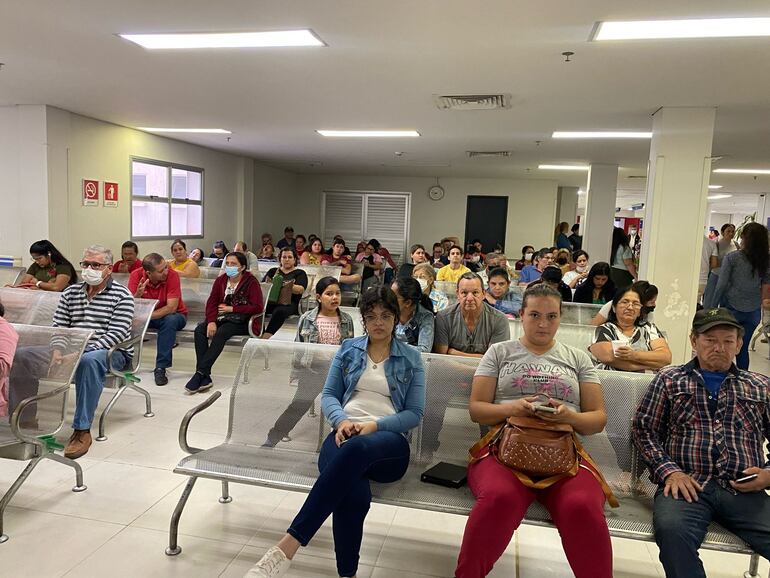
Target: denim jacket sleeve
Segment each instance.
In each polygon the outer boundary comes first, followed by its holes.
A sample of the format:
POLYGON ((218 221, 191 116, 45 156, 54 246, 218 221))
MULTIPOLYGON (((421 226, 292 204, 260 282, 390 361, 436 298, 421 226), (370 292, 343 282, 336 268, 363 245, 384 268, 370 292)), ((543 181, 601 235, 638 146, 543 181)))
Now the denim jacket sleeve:
POLYGON ((411 380, 406 387, 403 408, 394 415, 386 416, 377 420, 378 430, 399 433, 404 433, 418 426, 423 416, 425 403, 425 372, 421 356, 417 351, 413 350, 415 359, 410 359, 411 365, 411 380))
POLYGON ((422 353, 429 353, 432 351, 434 338, 434 318, 433 314, 425 310, 417 310, 420 312, 420 316, 418 320, 419 329, 417 349, 422 353))
POLYGON ((348 418, 342 406, 342 400, 344 395, 345 387, 343 376, 343 368, 342 353, 345 348, 340 348, 337 352, 333 360, 322 391, 321 398, 321 405, 322 411, 327 420, 334 429, 343 421, 348 418))

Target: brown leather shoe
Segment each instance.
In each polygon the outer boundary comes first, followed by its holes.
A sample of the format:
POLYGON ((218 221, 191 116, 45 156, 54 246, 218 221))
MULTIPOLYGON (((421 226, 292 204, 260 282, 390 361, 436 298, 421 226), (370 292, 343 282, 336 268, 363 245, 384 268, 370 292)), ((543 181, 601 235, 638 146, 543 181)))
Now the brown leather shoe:
POLYGON ((76 459, 87 453, 92 443, 92 439, 90 431, 86 430, 74 430, 72 435, 64 451, 64 457, 72 459, 76 459))

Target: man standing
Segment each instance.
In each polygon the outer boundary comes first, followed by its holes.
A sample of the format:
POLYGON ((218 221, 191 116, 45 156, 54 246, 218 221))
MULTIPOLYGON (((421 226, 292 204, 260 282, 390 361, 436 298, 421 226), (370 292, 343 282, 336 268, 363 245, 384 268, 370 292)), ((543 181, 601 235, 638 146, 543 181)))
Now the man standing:
MULTIPOLYGON (((63 291, 53 318, 53 326, 86 329, 93 332, 79 363, 75 375, 76 394, 73 427, 74 431, 64 451, 65 458, 77 459, 86 453, 92 444, 90 429, 108 371, 107 351, 130 338, 134 311, 134 300, 127 288, 113 280, 111 276, 113 259, 111 250, 95 245, 86 249, 81 264, 83 283, 73 284, 63 291)), ((11 413, 21 400, 37 394, 39 379, 45 375, 52 366, 60 365, 63 361, 63 355, 55 337, 52 341, 53 354, 47 346, 42 348, 32 347, 18 354, 12 370, 10 398, 11 413)), ((133 355, 133 347, 129 346, 124 349, 118 348, 112 354, 111 364, 114 369, 121 370, 129 363, 133 355)))
POLYGON ((169 268, 165 259, 157 253, 150 253, 142 260, 142 268, 133 272, 129 277, 128 288, 135 298, 155 299, 158 301, 148 327, 157 331, 156 358, 154 373, 155 385, 164 386, 169 382, 165 370, 172 366, 172 350, 176 341, 176 333, 185 327, 187 320, 187 310, 182 299, 180 278, 177 272, 169 268))
POLYGON ((580 225, 578 223, 574 223, 571 229, 572 234, 568 238, 572 246, 573 252, 578 251, 582 249, 582 242, 583 236, 578 234, 580 225))
POLYGON ((284 230, 284 238, 278 241, 276 248, 280 251, 281 248, 287 247, 294 248, 295 243, 294 236, 294 232, 293 227, 287 226, 284 230))
POLYGON ((714 520, 743 539, 755 552, 770 560, 770 498, 765 491, 770 485, 770 461, 762 456, 763 446, 770 437, 770 379, 763 375, 737 368, 733 361, 741 347, 744 329, 727 309, 706 309, 695 313, 690 340, 697 356, 687 364, 662 369, 653 380, 637 411, 633 424, 634 440, 658 487, 654 500, 653 523, 661 560, 668 578, 706 578, 698 552, 710 522, 714 520))

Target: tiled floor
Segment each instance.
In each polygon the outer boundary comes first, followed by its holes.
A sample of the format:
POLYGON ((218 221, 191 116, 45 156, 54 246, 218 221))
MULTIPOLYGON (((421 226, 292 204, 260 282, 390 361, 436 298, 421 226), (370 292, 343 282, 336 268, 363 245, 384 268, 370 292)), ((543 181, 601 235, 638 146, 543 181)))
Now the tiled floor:
MULTIPOLYGON (((79 494, 70 491, 75 476, 69 468, 46 460, 36 469, 8 508, 4 527, 11 540, 0 545, 0 575, 41 578, 57 576, 80 577, 240 577, 280 536, 302 503, 302 494, 231 484, 232 504, 219 504, 219 483, 200 479, 185 509, 180 528, 181 556, 165 556, 169 519, 186 480, 171 471, 183 454, 177 443, 177 428, 184 413, 205 398, 181 393, 194 359, 191 347, 175 349, 175 367, 168 387, 152 386, 152 374, 143 374, 143 380, 151 390, 156 418, 142 418, 143 399, 130 393, 116 406, 108 425, 108 441, 95 444, 81 462, 88 490, 79 494)), ((367 520, 358 578, 406 578, 451 577, 465 522, 465 517, 374 504, 367 520)), ((523 525, 490 576, 512 578, 571 576, 556 530, 523 525)), ((663 577, 654 544, 613 539, 615 576, 632 578, 663 577)), ((328 523, 296 558, 289 575, 294 578, 336 577, 330 527, 328 523)), ((221 400, 191 422, 191 444, 206 447, 220 442, 226 429, 227 404, 221 400)), ((747 567, 748 557, 706 551, 702 553, 709 577, 739 578, 747 567)), ((226 351, 215 367, 215 387, 226 393, 237 366, 238 352, 226 351)), ((4 492, 25 466, 20 462, 0 460, 0 492, 4 492)), ((752 356, 752 368, 763 373, 770 371, 767 344, 752 356)), ((153 349, 148 346, 146 367, 152 367, 153 349)), ((768 575, 768 563, 763 559, 759 575, 768 575)), ((288 327, 278 337, 291 339, 288 327)))

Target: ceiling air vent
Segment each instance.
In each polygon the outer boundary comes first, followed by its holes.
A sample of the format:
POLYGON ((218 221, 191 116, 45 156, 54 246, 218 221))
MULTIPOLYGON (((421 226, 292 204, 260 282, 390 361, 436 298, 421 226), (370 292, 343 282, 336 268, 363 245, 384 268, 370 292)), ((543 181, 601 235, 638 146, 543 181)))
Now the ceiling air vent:
POLYGON ((441 110, 485 110, 506 109, 511 108, 511 94, 507 93, 503 94, 471 95, 434 95, 434 101, 437 107, 441 110))
POLYGON ((483 158, 512 157, 512 151, 502 150, 500 151, 466 151, 466 155, 470 158, 483 158))

